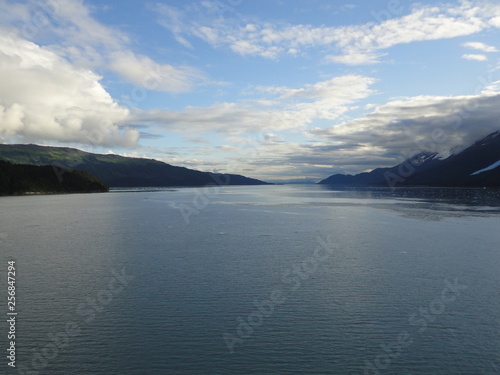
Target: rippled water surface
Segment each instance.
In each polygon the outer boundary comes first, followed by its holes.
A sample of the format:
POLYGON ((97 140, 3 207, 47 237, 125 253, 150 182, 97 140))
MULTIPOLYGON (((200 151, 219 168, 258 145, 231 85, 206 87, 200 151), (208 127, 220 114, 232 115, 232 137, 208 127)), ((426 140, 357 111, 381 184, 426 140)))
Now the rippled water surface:
MULTIPOLYGON (((0 197, 0 251, 2 275, 6 275, 7 261, 14 258, 17 268, 17 367, 37 374, 325 374, 500 374, 500 193, 482 189, 339 189, 316 186, 262 186, 138 191, 115 191, 108 194, 0 197)), ((0 281, 2 302, 6 300, 6 276, 0 281)), ((0 341, 7 350, 7 327, 4 323, 0 341)), ((4 357, 0 366, 13 373, 4 357)))

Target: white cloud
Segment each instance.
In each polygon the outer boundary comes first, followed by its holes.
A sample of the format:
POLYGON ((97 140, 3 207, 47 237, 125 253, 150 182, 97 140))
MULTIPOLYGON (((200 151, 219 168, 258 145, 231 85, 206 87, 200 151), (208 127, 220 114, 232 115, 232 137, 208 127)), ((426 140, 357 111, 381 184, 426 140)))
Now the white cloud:
POLYGON ((136 85, 150 90, 172 92, 186 92, 192 90, 195 85, 205 79, 202 73, 192 67, 186 66, 177 67, 167 64, 160 65, 146 56, 137 55, 131 52, 117 52, 112 54, 112 61, 110 65, 111 68, 129 81, 136 85))
POLYGON ((340 123, 325 129, 315 128, 310 131, 312 136, 309 142, 296 143, 288 140, 277 142, 263 138, 259 140, 256 152, 248 154, 241 152, 227 158, 242 171, 258 171, 257 178, 268 179, 291 178, 299 176, 321 179, 335 173, 358 173, 379 167, 396 165, 404 159, 424 150, 446 153, 460 145, 465 147, 488 134, 500 129, 500 81, 488 83, 477 95, 449 97, 424 96, 396 99, 377 107, 370 113, 360 118, 340 123))
MULTIPOLYGON (((184 13, 180 11, 173 7, 169 6, 165 4, 157 4, 156 6, 161 8, 164 16, 158 22, 163 26, 171 31, 178 42, 188 48, 192 49, 194 47, 182 36, 184 17, 184 13)), ((155 11, 155 6, 147 5, 150 10, 155 11)))
MULTIPOLYGON (((164 145, 168 145, 168 161, 199 168, 237 166, 239 172, 250 175, 265 169, 269 176, 279 174, 287 177, 329 175, 333 170, 353 173, 383 165, 394 165, 396 156, 424 145, 445 150, 458 144, 470 142, 499 127, 500 107, 499 82, 493 82, 477 95, 453 97, 421 96, 390 101, 378 107, 362 101, 375 94, 375 78, 358 75, 346 75, 294 87, 276 86, 253 87, 243 101, 221 102, 206 106, 187 106, 180 110, 133 110, 132 114, 113 100, 101 83, 101 77, 94 72, 115 72, 132 84, 151 90, 176 93, 190 91, 207 80, 199 70, 167 61, 158 61, 133 51, 134 41, 127 34, 99 22, 94 16, 92 3, 78 0, 58 0, 45 25, 26 37, 20 29, 16 37, 2 30, 0 46, 0 136, 25 140, 51 140, 63 142, 82 142, 106 145, 135 145, 141 128, 150 138, 171 131, 182 135, 184 143, 178 147, 166 136, 164 145), (355 108, 372 113, 354 120, 346 120, 355 108), (257 134, 262 134, 255 148, 251 142, 243 149, 239 146, 257 134), (329 129, 310 129, 318 124, 325 127, 328 122, 329 129), (445 133, 442 139, 436 136, 441 130, 445 133)), ((379 63, 397 45, 477 34, 489 28, 500 27, 500 7, 490 2, 468 1, 441 3, 437 6, 415 5, 409 14, 376 23, 338 27, 262 22, 228 12, 225 17, 210 17, 205 10, 197 13, 197 7, 218 4, 208 1, 182 3, 183 9, 161 5, 153 6, 161 18, 160 22, 191 55, 207 52, 195 50, 201 40, 216 48, 224 49, 243 56, 257 56, 277 60, 286 55, 302 56, 314 49, 320 52, 319 61, 353 66, 379 63)), ((0 23, 18 25, 29 22, 40 3, 30 0, 22 2, 0 0, 0 7, 9 11, 0 13, 0 23)), ((463 43, 474 58, 483 62, 497 48, 478 42, 463 43)), ((199 63, 208 66, 214 61, 200 59, 199 63)))
POLYGON ((480 42, 468 42, 463 44, 463 46, 467 48, 474 49, 487 53, 498 52, 497 48, 488 45, 480 42))
MULTIPOLYGON (((300 88, 278 87, 256 87, 257 92, 274 97, 272 106, 261 107, 251 104, 223 103, 209 107, 193 107, 174 112, 154 111, 140 114, 137 120, 182 133, 185 137, 191 133, 198 136, 208 132, 217 132, 219 136, 223 136, 222 147, 210 146, 196 150, 196 158, 191 155, 178 156, 176 163, 199 169, 210 167, 222 171, 244 174, 267 180, 300 176, 319 179, 335 173, 357 173, 383 166, 393 166, 415 153, 425 150, 445 153, 459 145, 467 146, 487 134, 500 129, 500 81, 485 83, 481 92, 476 95, 450 97, 438 96, 423 96, 395 99, 383 105, 367 105, 371 112, 357 119, 341 122, 326 129, 314 128, 309 130, 303 125, 313 118, 341 116, 342 108, 349 110, 356 100, 349 101, 350 95, 363 90, 363 77, 358 77, 359 86, 346 89, 356 81, 347 76, 306 85, 300 88), (328 97, 338 105, 325 113, 321 113, 319 102, 328 97), (296 134, 309 135, 305 140, 303 136, 296 139, 296 134), (303 109, 310 104, 314 106, 314 110, 303 109), (343 87, 343 91, 335 94, 336 88, 343 87)), ((369 78, 364 76, 365 84, 363 97, 370 95, 369 78)))
POLYGON ((26 24, 30 21, 31 16, 28 5, 23 3, 19 2, 12 3, 7 0, 0 0, 0 8, 4 10, 8 9, 8 11, 4 11, 0 12, 0 24, 6 24, 10 23, 14 21, 20 21, 26 24))
POLYGON ((375 79, 368 77, 356 75, 347 75, 312 84, 309 84, 300 89, 281 89, 281 95, 280 99, 286 101, 292 101, 292 103, 286 104, 284 108, 289 108, 291 112, 297 120, 303 118, 303 123, 308 123, 315 119, 324 119, 333 120, 338 118, 350 109, 350 105, 375 93, 370 87, 377 81, 375 79))
MULTIPOLYGON (((163 15, 161 24, 172 31, 176 37, 183 35, 199 38, 217 48, 225 47, 241 55, 252 55, 275 59, 291 50, 296 54, 306 49, 315 48, 325 49, 327 53, 324 62, 352 65, 364 65, 377 63, 381 57, 385 55, 383 51, 400 44, 451 38, 475 34, 489 27, 500 27, 496 20, 500 15, 500 7, 493 5, 478 7, 475 1, 463 1, 458 5, 425 6, 415 7, 410 14, 376 23, 338 27, 280 24, 249 22, 244 19, 240 22, 233 20, 216 20, 198 19, 193 13, 188 21, 187 16, 182 26, 172 18, 173 7, 158 6, 158 12, 163 15), (171 23, 176 25, 174 30, 171 23)), ((176 15, 181 11, 176 10, 176 15)))
POLYGON ((122 32, 114 28, 108 27, 95 20, 90 13, 89 6, 81 0, 71 0, 57 1, 53 0, 49 2, 53 7, 55 11, 55 19, 59 22, 52 30, 56 32, 60 37, 74 45, 83 46, 88 45, 99 46, 103 46, 114 50, 123 48, 129 41, 128 36, 122 32))
POLYGON ((495 95, 496 93, 500 93, 500 81, 496 81, 486 84, 484 87, 481 91, 483 94, 488 95, 495 95))
POLYGON ((462 57, 463 59, 475 61, 487 61, 488 59, 488 57, 484 55, 478 54, 466 54, 462 55, 462 57))
POLYGON ((365 53, 361 52, 353 51, 343 55, 328 55, 322 60, 326 63, 337 63, 341 64, 354 66, 361 65, 368 65, 380 63, 380 59, 384 54, 365 53))
MULTIPOLYGON (((12 30, 21 38, 33 41, 49 39, 53 42, 45 47, 79 67, 95 70, 111 70, 117 73, 131 84, 147 89, 174 93, 190 91, 196 86, 207 82, 204 74, 197 69, 187 66, 175 66, 171 64, 157 62, 148 57, 135 53, 131 47, 131 41, 127 34, 115 28, 107 26, 96 20, 92 15, 93 7, 80 0, 67 0, 63 1, 49 0, 47 4, 39 5, 29 1, 25 4, 15 6, 9 3, 6 9, 18 9, 16 13, 7 12, 10 17, 7 23, 14 24, 20 21, 25 26, 12 30)), ((189 42, 185 41, 185 46, 189 46, 189 42)), ((180 36, 179 42, 184 42, 180 36)))
POLYGON ((351 109, 351 105, 358 101, 368 97, 375 93, 370 87, 377 81, 373 78, 357 75, 346 75, 313 84, 308 84, 301 88, 275 87, 261 87, 255 88, 258 92, 273 96, 269 101, 260 99, 250 103, 221 103, 206 107, 187 107, 180 111, 174 111, 152 110, 136 114, 135 121, 144 122, 175 131, 188 133, 195 132, 216 132, 226 134, 237 134, 290 129, 300 129, 318 119, 329 120, 337 119, 351 109))
POLYGON ((240 105, 233 103, 220 103, 207 107, 199 107, 189 106, 179 111, 150 110, 137 113, 135 119, 140 122, 187 134, 195 134, 201 132, 217 132, 227 134, 239 134, 247 132, 258 132, 268 127, 273 118, 273 111, 257 111, 249 105, 240 105))
POLYGON ((468 145, 480 138, 499 129, 500 107, 500 92, 493 90, 499 87, 499 82, 493 82, 476 95, 451 97, 420 96, 392 101, 376 108, 373 112, 363 117, 336 125, 326 129, 314 129, 312 133, 336 143, 346 146, 355 146, 354 149, 359 148, 358 152, 363 148, 375 149, 381 151, 386 155, 408 155, 416 151, 424 151, 446 152, 458 145, 468 145))
POLYGON ((31 42, 5 34, 0 36, 0 134, 7 139, 12 137, 26 141, 47 140, 66 142, 74 142, 97 145, 109 145, 134 146, 138 140, 138 131, 120 126, 129 116, 128 110, 118 105, 100 84, 100 77, 88 70, 76 68, 52 52, 31 42))

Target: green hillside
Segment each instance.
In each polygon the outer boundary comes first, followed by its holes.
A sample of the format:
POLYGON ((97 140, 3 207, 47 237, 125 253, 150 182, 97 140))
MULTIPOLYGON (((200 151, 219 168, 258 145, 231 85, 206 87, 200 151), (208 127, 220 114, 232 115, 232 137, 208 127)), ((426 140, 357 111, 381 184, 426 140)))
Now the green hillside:
POLYGON ((173 166, 153 159, 133 158, 114 155, 95 154, 71 148, 52 147, 33 145, 8 145, 2 144, 0 148, 0 159, 20 164, 43 165, 55 165, 62 168, 79 170, 87 172, 95 176, 111 187, 197 186, 203 186, 208 184, 229 185, 261 185, 266 183, 262 181, 234 174, 217 174, 206 172, 202 172, 181 167, 173 166))

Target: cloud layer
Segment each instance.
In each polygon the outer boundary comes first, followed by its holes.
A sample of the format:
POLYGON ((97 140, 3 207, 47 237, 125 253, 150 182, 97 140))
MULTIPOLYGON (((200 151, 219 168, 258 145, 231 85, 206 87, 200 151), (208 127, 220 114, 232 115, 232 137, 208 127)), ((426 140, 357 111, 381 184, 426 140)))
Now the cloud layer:
POLYGON ((206 79, 203 73, 194 67, 184 66, 177 66, 154 61, 152 58, 136 53, 132 50, 129 36, 120 30, 100 23, 91 14, 92 7, 80 0, 67 0, 63 1, 49 0, 45 3, 38 5, 30 1, 14 4, 5 0, 1 0, 6 9, 17 9, 9 14, 9 23, 21 23, 21 27, 17 28, 16 33, 20 38, 32 41, 51 39, 55 42, 44 47, 77 66, 95 70, 110 70, 120 75, 123 79, 136 86, 151 90, 176 93, 189 91, 199 84, 204 84, 206 79))
MULTIPOLYGON (((380 166, 394 165, 401 159, 424 149, 447 154, 458 145, 465 146, 500 127, 500 84, 493 64, 499 53, 492 31, 500 26, 500 5, 484 0, 439 2, 431 6, 414 3, 408 7, 364 8, 371 15, 370 22, 351 24, 340 22, 326 26, 273 20, 261 12, 260 17, 228 12, 222 17, 217 2, 203 1, 178 2, 177 8, 164 3, 140 6, 156 29, 154 49, 140 44, 151 35, 141 34, 143 25, 127 25, 127 30, 96 20, 99 11, 105 20, 108 9, 82 0, 12 1, 0 0, 0 6, 7 10, 0 15, 0 135, 2 141, 76 143, 114 148, 131 147, 129 154, 160 158, 168 162, 204 170, 236 172, 266 179, 305 177, 320 179, 337 172, 354 173, 380 166), (432 65, 442 62, 457 70, 453 76, 471 80, 476 78, 461 72, 468 66, 477 76, 482 68, 490 70, 481 79, 481 87, 473 95, 469 90, 458 96, 465 85, 456 85, 455 96, 434 95, 423 84, 408 97, 390 98, 392 69, 401 77, 416 73, 420 79, 438 79, 432 65), (446 39, 454 56, 440 54, 430 61, 416 53, 404 62, 398 60, 399 46, 410 44, 421 47, 427 42, 446 39), (285 74, 277 70, 290 68, 297 69, 285 74), (429 61, 428 74, 422 66, 429 61), (141 100, 132 100, 139 92, 141 100), (225 80, 225 86, 214 83, 225 80), (226 76, 225 67, 232 72, 226 76)), ((406 86, 396 88, 405 96, 406 86)), ((411 84, 413 77, 404 77, 411 84)))
POLYGON ((277 24, 266 22, 255 22, 245 19, 221 19, 209 22, 195 17, 188 18, 180 9, 161 4, 156 7, 161 16, 160 24, 171 31, 177 40, 184 45, 191 45, 187 38, 198 38, 216 48, 226 48, 237 54, 260 56, 264 58, 275 59, 283 55, 295 55, 314 48, 319 48, 325 51, 324 62, 349 65, 362 65, 378 63, 386 50, 396 45, 416 42, 452 38, 474 34, 492 27, 500 27, 500 6, 489 4, 478 7, 475 2, 463 1, 458 6, 415 6, 410 15, 402 16, 402 5, 372 12, 373 21, 364 24, 336 27, 282 24, 277 24))
POLYGON ((274 130, 304 129, 315 120, 333 120, 337 119, 350 110, 353 104, 375 93, 370 87, 377 81, 373 78, 357 75, 346 75, 307 85, 301 88, 277 87, 257 87, 254 91, 266 97, 259 100, 238 103, 230 102, 215 104, 209 107, 187 107, 180 111, 153 110, 138 112, 134 118, 137 123, 145 123, 173 131, 188 133, 194 133, 213 132, 232 135, 246 133, 256 133, 274 130))
POLYGON ((430 151, 448 154, 457 146, 465 147, 482 137, 500 128, 500 92, 492 89, 498 87, 499 82, 493 82, 477 95, 450 97, 444 97, 422 96, 395 100, 378 107, 372 112, 364 117, 332 126, 327 129, 316 129, 312 132, 321 137, 337 142, 344 146, 365 151, 368 149, 382 151, 385 155, 402 156, 407 157, 417 152, 424 151, 430 151))
POLYGON ((0 134, 7 139, 16 136, 25 141, 51 140, 65 142, 79 142, 98 145, 110 145, 133 146, 138 142, 138 131, 122 127, 121 123, 128 118, 129 111, 116 103, 99 82, 101 77, 88 70, 77 68, 55 54, 31 42, 20 39, 12 35, 2 34, 0 38, 0 134))
POLYGON ((15 140, 20 142, 45 141, 73 142, 90 145, 132 147, 138 145, 139 131, 125 125, 130 123, 130 108, 123 107, 109 94, 101 83, 102 76, 96 71, 116 73, 133 86, 128 92, 133 93, 135 88, 172 93, 187 92, 206 81, 204 74, 194 67, 159 63, 148 57, 131 51, 129 38, 125 33, 96 21, 91 14, 91 8, 81 0, 49 1, 38 4, 32 1, 13 3, 1 0, 0 5, 9 11, 0 16, 3 25, 0 35, 0 135, 4 141, 15 140), (44 45, 36 40, 53 41, 44 45))
POLYGON ((187 66, 179 66, 175 67, 170 64, 159 64, 147 56, 139 55, 129 52, 115 52, 111 54, 110 68, 119 74, 128 81, 139 87, 149 90, 169 92, 173 93, 188 92, 192 90, 197 84, 205 80, 204 75, 197 69, 187 66))

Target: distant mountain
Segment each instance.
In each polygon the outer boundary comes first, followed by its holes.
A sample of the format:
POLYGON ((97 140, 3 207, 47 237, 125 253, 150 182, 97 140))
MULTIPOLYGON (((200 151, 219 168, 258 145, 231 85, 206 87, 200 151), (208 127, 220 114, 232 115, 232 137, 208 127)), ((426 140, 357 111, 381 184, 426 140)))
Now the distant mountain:
POLYGON ((372 185, 377 186, 386 184, 386 178, 409 175, 408 166, 411 166, 411 170, 414 174, 420 172, 437 164, 438 162, 436 153, 427 152, 423 152, 414 156, 403 163, 393 167, 387 168, 379 168, 375 169, 370 172, 365 172, 355 175, 335 174, 319 182, 319 184, 324 184, 350 186, 367 186, 372 185))
POLYGON ((310 178, 298 178, 294 179, 276 180, 268 180, 272 183, 280 185, 287 184, 297 184, 304 185, 315 184, 317 180, 318 179, 310 178))
POLYGON ((485 137, 459 153, 452 155, 445 159, 440 159, 438 154, 429 152, 423 152, 411 158, 400 164, 390 168, 379 168, 372 171, 355 175, 345 175, 339 174, 333 175, 319 182, 321 184, 348 186, 439 186, 446 187, 450 186, 477 187, 500 187, 500 130, 485 137))
POLYGON ((112 155, 95 154, 71 148, 41 146, 37 145, 8 145, 2 144, 0 148, 0 159, 14 163, 36 165, 53 165, 61 168, 61 178, 65 178, 64 169, 74 169, 87 172, 95 176, 111 187, 148 187, 171 186, 202 186, 210 184, 225 185, 263 185, 268 183, 259 180, 232 174, 219 174, 207 172, 202 172, 181 167, 174 166, 152 159, 134 158, 112 155))
POLYGON ((85 172, 64 170, 64 179, 60 179, 61 168, 55 173, 53 166, 39 166, 19 164, 15 164, 0 160, 0 195, 40 194, 55 193, 78 193, 101 192, 107 192, 109 189, 104 183, 93 176, 85 172))

